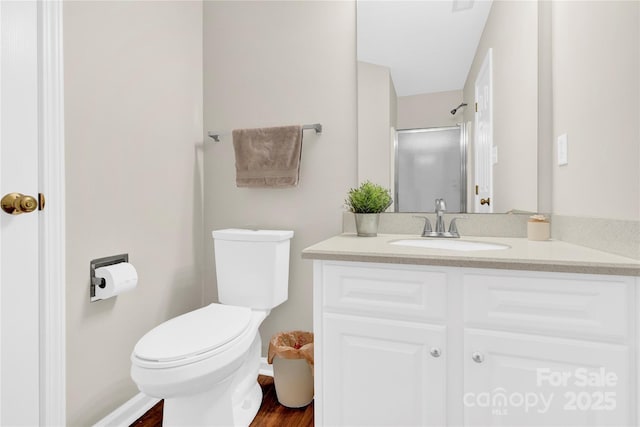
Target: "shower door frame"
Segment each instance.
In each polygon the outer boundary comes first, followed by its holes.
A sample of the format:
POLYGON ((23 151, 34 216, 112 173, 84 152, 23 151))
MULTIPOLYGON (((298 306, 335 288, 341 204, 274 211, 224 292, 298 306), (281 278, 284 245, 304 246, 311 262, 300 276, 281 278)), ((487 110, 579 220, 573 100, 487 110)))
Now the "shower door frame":
POLYGON ((467 126, 463 123, 458 123, 454 126, 433 127, 423 128, 401 129, 395 131, 394 144, 394 212, 399 213, 399 206, 400 202, 399 189, 399 133, 414 133, 431 132, 458 129, 460 130, 460 140, 459 144, 460 152, 460 213, 468 213, 467 200, 467 147, 468 143, 467 139, 468 131, 467 126))

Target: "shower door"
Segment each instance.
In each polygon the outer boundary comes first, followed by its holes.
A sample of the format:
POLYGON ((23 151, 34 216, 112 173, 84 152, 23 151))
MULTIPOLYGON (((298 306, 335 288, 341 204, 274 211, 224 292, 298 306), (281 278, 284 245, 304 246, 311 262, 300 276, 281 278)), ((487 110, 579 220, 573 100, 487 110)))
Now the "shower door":
POLYGON ((466 212, 466 142, 460 126, 451 127, 404 130, 397 131, 395 153, 395 212, 434 212, 435 199, 441 198, 445 200, 448 212, 466 212))

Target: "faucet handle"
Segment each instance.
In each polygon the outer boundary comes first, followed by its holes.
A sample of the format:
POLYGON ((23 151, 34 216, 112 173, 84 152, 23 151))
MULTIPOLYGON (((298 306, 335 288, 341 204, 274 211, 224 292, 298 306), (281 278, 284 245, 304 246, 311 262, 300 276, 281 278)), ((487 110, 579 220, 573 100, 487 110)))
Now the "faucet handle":
POLYGON ((423 231, 423 235, 427 233, 428 233, 432 232, 432 228, 431 223, 428 217, 424 216, 421 216, 415 215, 412 217, 417 218, 424 219, 425 223, 423 231))
POLYGON ((459 233, 457 227, 457 220, 463 219, 467 219, 467 217, 455 217, 451 219, 449 227, 449 233, 458 237, 459 237, 459 233))
POLYGON ((436 213, 442 211, 440 212, 445 212, 446 210, 446 203, 444 199, 443 198, 439 198, 435 200, 435 209, 436 213))

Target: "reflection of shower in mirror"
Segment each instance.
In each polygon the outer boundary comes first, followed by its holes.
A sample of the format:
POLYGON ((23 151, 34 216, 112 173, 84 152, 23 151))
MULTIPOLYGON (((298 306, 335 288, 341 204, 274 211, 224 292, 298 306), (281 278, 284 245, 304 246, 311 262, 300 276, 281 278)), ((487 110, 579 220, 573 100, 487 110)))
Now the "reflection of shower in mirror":
POLYGON ((458 110, 458 109, 468 106, 466 105, 468 104, 463 102, 455 108, 450 111, 451 114, 454 115, 455 115, 458 110))
POLYGON ((466 137, 465 125, 456 126, 398 130, 395 137, 394 182, 394 212, 434 212, 434 199, 445 199, 449 213, 467 212, 466 137))

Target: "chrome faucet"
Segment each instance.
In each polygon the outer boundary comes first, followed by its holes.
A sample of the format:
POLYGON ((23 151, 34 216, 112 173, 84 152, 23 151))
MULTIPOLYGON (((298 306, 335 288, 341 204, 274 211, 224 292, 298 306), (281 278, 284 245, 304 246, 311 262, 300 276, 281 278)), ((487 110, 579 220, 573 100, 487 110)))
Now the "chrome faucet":
POLYGON ((435 227, 435 233, 445 233, 445 225, 443 216, 446 209, 446 204, 444 199, 435 199, 435 210, 437 217, 435 227))
POLYGON ((422 237, 436 237, 455 238, 459 238, 460 235, 457 229, 457 225, 456 221, 461 218, 457 217, 452 219, 449 226, 449 230, 445 232, 445 227, 444 214, 446 210, 446 204, 444 199, 435 199, 435 208, 436 216, 435 231, 432 230, 431 223, 428 217, 424 216, 416 216, 417 218, 421 218, 425 220, 424 228, 422 233, 422 237))

